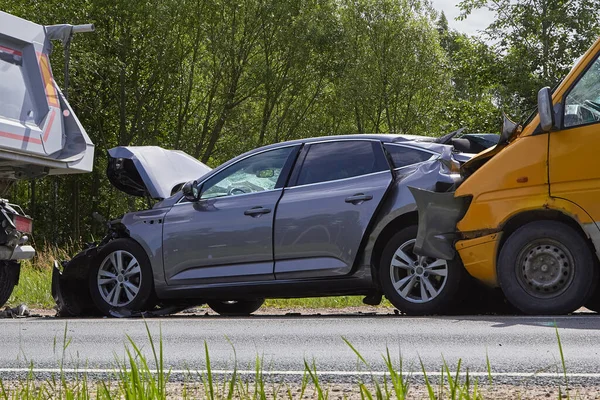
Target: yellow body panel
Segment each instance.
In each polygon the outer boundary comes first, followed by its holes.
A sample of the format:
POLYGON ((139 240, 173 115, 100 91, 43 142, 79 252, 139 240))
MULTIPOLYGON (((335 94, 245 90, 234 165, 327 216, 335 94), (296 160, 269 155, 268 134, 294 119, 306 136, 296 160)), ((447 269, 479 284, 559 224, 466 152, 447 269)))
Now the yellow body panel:
POLYGON ((591 217, 595 221, 600 221, 600 169, 598 157, 598 149, 600 149, 600 124, 592 124, 558 131, 550 133, 550 145, 549 158, 551 167, 549 172, 551 185, 551 196, 570 200, 582 207, 591 217))
POLYGON ((456 244, 456 248, 465 267, 469 274, 486 284, 490 286, 497 286, 496 267, 496 256, 497 250, 501 237, 501 233, 497 233, 474 239, 458 241, 456 244))
POLYGON ((455 196, 473 195, 472 201, 464 217, 457 225, 459 231, 464 232, 478 231, 499 229, 503 222, 522 210, 531 210, 542 205, 547 201, 549 193, 547 178, 547 148, 548 134, 518 138, 490 160, 466 180, 457 190, 455 196))

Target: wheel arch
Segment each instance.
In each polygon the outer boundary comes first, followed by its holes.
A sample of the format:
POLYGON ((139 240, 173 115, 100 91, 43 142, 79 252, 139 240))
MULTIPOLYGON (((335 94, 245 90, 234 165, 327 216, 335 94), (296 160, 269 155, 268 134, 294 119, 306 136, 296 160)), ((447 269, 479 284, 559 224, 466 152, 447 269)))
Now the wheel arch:
MULTIPOLYGON (((594 240, 594 236, 600 238, 600 232, 594 222, 585 224, 581 222, 574 213, 565 208, 553 208, 548 207, 540 209, 529 210, 518 213, 510 217, 502 226, 502 235, 495 257, 497 264, 500 253, 507 239, 519 228, 529 223, 539 221, 555 221, 563 223, 577 231, 586 242, 590 248, 598 263, 599 252, 596 247, 600 244, 594 240)), ((581 212, 587 214, 584 210, 569 201, 570 208, 576 207, 581 212)))
POLYGON ((382 221, 382 223, 378 224, 371 234, 370 246, 366 245, 364 259, 367 261, 371 268, 371 273, 374 286, 376 286, 378 290, 381 290, 378 273, 378 265, 384 249, 391 237, 400 230, 408 226, 418 224, 418 213, 415 209, 395 216, 386 222, 382 221))

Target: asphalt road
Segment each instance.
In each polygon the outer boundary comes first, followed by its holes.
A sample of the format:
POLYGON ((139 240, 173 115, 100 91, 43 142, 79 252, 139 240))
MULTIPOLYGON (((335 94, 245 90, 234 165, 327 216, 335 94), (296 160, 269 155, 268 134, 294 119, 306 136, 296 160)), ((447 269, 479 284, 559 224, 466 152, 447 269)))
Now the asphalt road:
MULTIPOLYGON (((452 370, 456 369, 458 360, 462 359, 462 367, 484 378, 487 374, 486 353, 494 374, 515 381, 534 373, 549 377, 563 374, 554 323, 558 325, 568 372, 574 378, 600 383, 600 315, 583 314, 569 317, 443 317, 413 318, 398 316, 259 316, 245 318, 201 317, 176 317, 146 320, 148 327, 157 342, 161 329, 164 346, 165 363, 176 371, 205 369, 204 341, 208 344, 213 370, 228 371, 234 367, 234 347, 238 370, 253 370, 257 356, 262 357, 265 371, 275 375, 300 376, 304 368, 304 360, 315 363, 319 372, 333 376, 356 376, 356 371, 365 371, 365 367, 359 365, 356 355, 343 339, 347 339, 365 358, 374 372, 382 372, 385 368, 382 358, 387 346, 395 362, 402 356, 405 371, 419 373, 421 359, 427 371, 439 374, 444 358, 452 370)), ((149 355, 150 350, 145 322, 138 319, 87 319, 69 320, 50 318, 31 318, 14 320, 0 320, 0 378, 24 373, 32 361, 35 369, 47 373, 58 367, 62 359, 64 368, 84 368, 92 372, 101 373, 114 367, 116 359, 123 359, 129 337, 149 355), (64 327, 69 343, 63 355, 64 327)))

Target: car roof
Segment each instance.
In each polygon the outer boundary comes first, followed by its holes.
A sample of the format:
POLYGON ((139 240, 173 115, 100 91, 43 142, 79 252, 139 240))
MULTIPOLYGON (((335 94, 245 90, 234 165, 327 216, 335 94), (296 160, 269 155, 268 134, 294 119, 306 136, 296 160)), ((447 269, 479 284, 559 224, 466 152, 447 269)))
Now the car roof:
POLYGON ((358 140, 362 139, 367 140, 378 140, 382 142, 398 143, 401 142, 426 142, 430 143, 435 141, 435 137, 415 135, 387 134, 348 134, 346 135, 335 135, 297 139, 268 145, 251 150, 250 152, 293 145, 307 143, 330 141, 351 140, 358 140))
POLYGON ((242 159, 261 152, 296 145, 320 142, 332 142, 344 140, 377 140, 386 143, 400 143, 409 145, 415 147, 421 147, 437 153, 441 152, 443 147, 448 147, 446 145, 435 143, 435 137, 411 135, 387 134, 352 134, 348 135, 334 135, 299 139, 267 145, 253 149, 237 156, 216 167, 212 172, 216 172, 242 159))

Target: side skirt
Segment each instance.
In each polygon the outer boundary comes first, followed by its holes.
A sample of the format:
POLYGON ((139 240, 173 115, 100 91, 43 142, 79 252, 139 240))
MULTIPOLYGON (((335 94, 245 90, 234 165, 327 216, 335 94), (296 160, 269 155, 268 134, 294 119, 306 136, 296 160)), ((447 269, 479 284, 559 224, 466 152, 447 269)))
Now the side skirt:
POLYGON ((306 280, 282 280, 220 284, 189 285, 167 286, 157 290, 157 296, 161 299, 173 299, 178 298, 212 300, 237 300, 261 298, 287 298, 320 297, 346 295, 364 295, 371 294, 375 289, 370 276, 354 277, 306 280))

